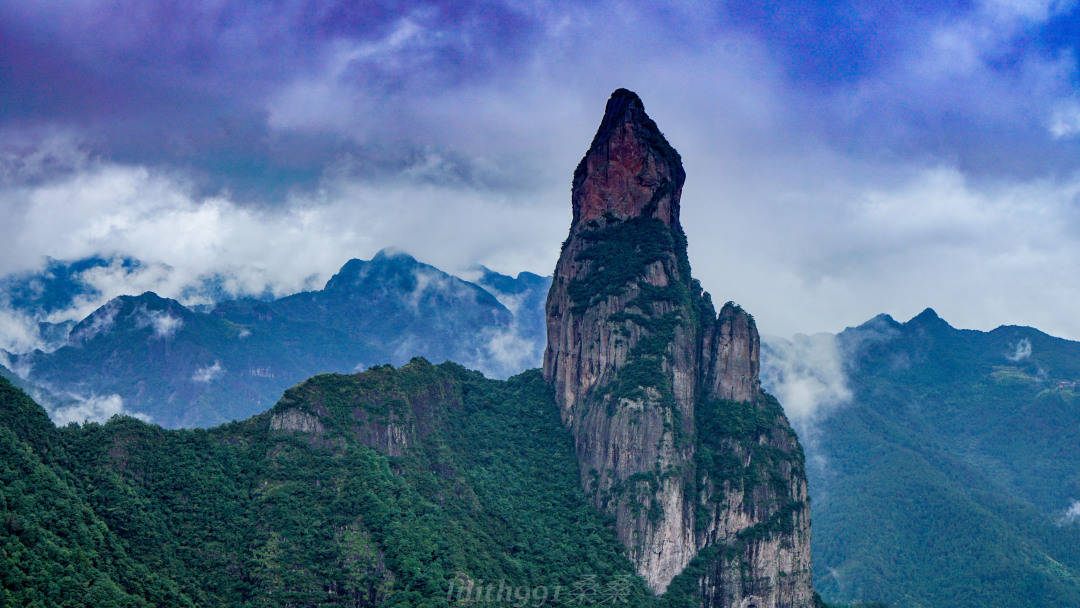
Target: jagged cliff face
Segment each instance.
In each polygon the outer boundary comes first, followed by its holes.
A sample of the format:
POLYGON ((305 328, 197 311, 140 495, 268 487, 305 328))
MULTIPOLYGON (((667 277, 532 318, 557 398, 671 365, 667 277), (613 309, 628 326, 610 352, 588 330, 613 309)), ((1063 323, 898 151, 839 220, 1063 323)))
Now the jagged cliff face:
POLYGON ((669 145, 635 94, 621 89, 613 94, 591 147, 575 171, 572 190, 573 221, 557 265, 547 304, 548 344, 544 360, 544 377, 553 385, 564 423, 571 429, 581 467, 582 483, 596 506, 615 515, 618 535, 638 570, 656 593, 663 593, 681 573, 692 577, 704 606, 805 606, 811 602, 808 507, 801 450, 778 405, 758 389, 759 339, 753 318, 730 302, 717 315, 708 296, 691 276, 679 214, 679 200, 685 176, 678 153, 669 145))

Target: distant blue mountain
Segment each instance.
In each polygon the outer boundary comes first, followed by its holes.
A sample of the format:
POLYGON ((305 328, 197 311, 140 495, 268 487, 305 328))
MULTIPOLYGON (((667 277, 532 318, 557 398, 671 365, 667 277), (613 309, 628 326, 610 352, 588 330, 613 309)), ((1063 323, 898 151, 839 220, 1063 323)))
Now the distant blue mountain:
MULTIPOLYGON (((62 345, 79 318, 72 315, 91 306, 104 303, 107 298, 120 294, 102 293, 93 275, 108 272, 132 277, 152 269, 167 273, 172 270, 166 265, 152 266, 134 258, 119 256, 109 257, 93 256, 72 261, 66 261, 49 258, 42 269, 17 273, 0 278, 0 306, 24 320, 26 324, 36 328, 36 333, 43 350, 52 350, 62 345)), ((204 302, 195 309, 205 312, 213 308, 213 304, 235 297, 226 289, 227 277, 219 275, 209 275, 200 278, 192 284, 184 286, 177 295, 180 300, 204 302)), ((272 295, 268 290, 257 297, 264 300, 272 299, 272 295)))
POLYGON ((133 270, 142 265, 139 261, 129 258, 104 258, 95 256, 74 261, 47 260, 44 268, 40 271, 19 273, 0 278, 0 295, 10 308, 30 315, 35 318, 43 318, 51 314, 71 308, 78 298, 101 296, 100 291, 82 279, 80 275, 89 270, 117 265, 126 270, 133 270))
POLYGON ((29 369, 28 380, 58 393, 91 396, 120 395, 126 410, 147 415, 166 427, 207 426, 251 416, 271 406, 286 388, 318 373, 355 371, 384 363, 401 364, 418 355, 434 361, 452 360, 501 378, 539 365, 544 347, 543 305, 550 279, 527 273, 512 278, 485 269, 477 283, 458 278, 405 254, 383 251, 369 261, 351 259, 321 289, 267 301, 251 298, 222 302, 208 311, 193 310, 153 293, 115 298, 72 327, 62 346, 51 352, 42 350, 11 357, 20 369, 29 369))
POLYGON ((523 332, 541 343, 546 341, 545 307, 547 295, 551 282, 551 277, 543 276, 528 272, 521 272, 515 277, 504 275, 481 266, 481 275, 476 282, 498 298, 506 306, 512 311, 523 332))

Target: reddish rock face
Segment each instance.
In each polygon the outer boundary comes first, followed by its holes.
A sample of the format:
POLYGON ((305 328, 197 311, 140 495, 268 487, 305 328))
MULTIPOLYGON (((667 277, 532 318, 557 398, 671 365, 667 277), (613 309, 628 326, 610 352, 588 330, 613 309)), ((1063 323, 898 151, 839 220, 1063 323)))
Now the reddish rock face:
POLYGON ((621 219, 636 217, 657 217, 670 227, 679 226, 679 199, 685 176, 678 153, 668 144, 654 122, 648 117, 638 95, 620 88, 609 99, 604 118, 588 152, 575 171, 572 197, 574 216, 572 229, 590 220, 609 214, 621 219))
POLYGON ((679 215, 679 200, 685 176, 678 153, 669 145, 634 93, 621 89, 613 94, 592 144, 575 171, 572 191, 573 221, 557 265, 546 305, 548 338, 543 375, 553 386, 563 419, 574 437, 583 486, 595 506, 615 516, 617 534, 640 574, 659 595, 704 547, 737 543, 741 532, 767 523, 783 505, 791 513, 792 531, 745 544, 745 554, 733 561, 713 564, 698 582, 703 606, 714 607, 792 608, 810 605, 809 516, 801 451, 781 412, 774 428, 760 436, 716 439, 709 449, 715 451, 718 442, 759 479, 790 478, 790 485, 780 494, 775 484, 739 488, 699 468, 695 455, 698 426, 716 427, 715 420, 696 420, 697 415, 737 401, 765 411, 767 399, 759 389, 759 336, 752 317, 730 302, 717 315, 708 296, 691 277, 679 215), (791 457, 782 466, 754 460, 762 445, 791 457))

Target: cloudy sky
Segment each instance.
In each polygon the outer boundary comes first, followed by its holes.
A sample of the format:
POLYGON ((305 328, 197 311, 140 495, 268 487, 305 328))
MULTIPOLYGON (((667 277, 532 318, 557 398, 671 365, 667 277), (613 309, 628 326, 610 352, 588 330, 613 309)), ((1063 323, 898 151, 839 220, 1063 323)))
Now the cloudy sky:
POLYGON ((395 246, 451 271, 479 262, 505 272, 550 273, 569 224, 570 175, 595 130, 611 90, 633 88, 686 162, 683 214, 693 268, 716 301, 736 300, 753 312, 765 334, 836 331, 884 311, 904 320, 930 305, 956 326, 988 329, 1004 323, 1030 324, 1059 335, 1080 339, 1080 80, 1080 19, 1073 3, 1044 1, 747 3, 479 3, 151 2, 0 2, 0 274, 40 268, 46 258, 127 255, 172 270, 154 277, 117 277, 110 290, 138 292, 148 285, 169 296, 202 275, 226 274, 234 291, 285 293, 320 283, 350 257, 368 258, 383 247, 395 246))

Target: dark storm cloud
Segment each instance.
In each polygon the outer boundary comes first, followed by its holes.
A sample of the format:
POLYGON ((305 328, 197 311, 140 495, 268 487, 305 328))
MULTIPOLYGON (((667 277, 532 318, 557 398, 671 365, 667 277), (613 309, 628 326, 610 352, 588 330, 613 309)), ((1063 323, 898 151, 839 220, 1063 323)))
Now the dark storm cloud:
MULTIPOLYGON (((373 171, 397 169, 430 142, 417 108, 448 90, 490 87, 535 70, 568 77, 566 85, 577 88, 605 64, 583 55, 606 45, 608 61, 645 62, 688 53, 701 57, 715 47, 750 38, 780 70, 789 103, 806 118, 801 127, 823 131, 831 145, 862 154, 897 154, 954 161, 966 171, 1032 174, 1044 169, 1071 170, 1077 150, 1074 145, 1047 146, 1047 98, 1063 94, 1068 81, 1045 72, 1058 62, 1072 62, 1067 13, 1052 3, 789 3, 735 3, 724 6, 649 8, 627 4, 218 2, 186 3, 5 3, 0 10, 0 52, 3 56, 2 127, 65 126, 78 130, 95 151, 122 162, 170 164, 270 192, 313 183, 329 165, 346 158, 373 171), (302 116, 303 99, 288 98, 289 86, 295 95, 336 95, 335 105, 311 105, 322 117, 302 116), (960 61, 978 60, 980 71, 934 65, 935 54, 947 64, 951 53, 960 61), (1022 96, 999 90, 1003 83, 1021 86, 1022 96)), ((709 70, 685 75, 689 81, 714 77, 709 70)), ((450 120, 470 107, 447 108, 450 120)))
POLYGON ((154 288, 167 292, 208 273, 228 274, 239 293, 269 287, 280 293, 317 284, 344 261, 393 244, 450 269, 478 262, 503 270, 549 272, 568 222, 569 175, 591 137, 608 93, 621 85, 637 91, 688 165, 683 214, 696 272, 716 298, 742 301, 769 333, 834 330, 886 311, 902 318, 930 305, 959 325, 989 327, 1002 322, 1028 322, 1076 337, 1080 328, 1067 304, 1080 296, 1076 270, 1080 148, 1080 97, 1077 93, 1076 10, 1069 2, 988 0, 980 2, 702 3, 416 3, 202 2, 198 3, 0 2, 0 204, 10 217, 0 234, 12 248, 0 263, 2 272, 37 266, 44 257, 125 254, 175 269, 169 277, 98 276, 108 289, 154 288))
POLYGON ((405 124, 391 155, 382 144, 377 151, 348 131, 292 132, 269 127, 266 101, 297 76, 322 69, 329 53, 349 46, 394 54, 380 61, 359 58, 338 76, 351 87, 381 100, 382 114, 364 117, 373 124, 395 119, 397 97, 464 85, 512 60, 530 43, 527 18, 501 6, 423 5, 402 8, 399 3, 138 3, 122 6, 107 2, 65 3, 6 3, 0 9, 0 53, 4 58, 0 127, 20 130, 61 127, 78 131, 91 151, 121 162, 165 164, 199 171, 204 179, 225 178, 225 185, 244 185, 274 191, 293 185, 310 185, 328 166, 347 156, 386 170, 407 161, 413 153, 405 124), (412 41, 405 52, 393 53, 394 36, 410 28, 423 32, 424 41, 412 41))

